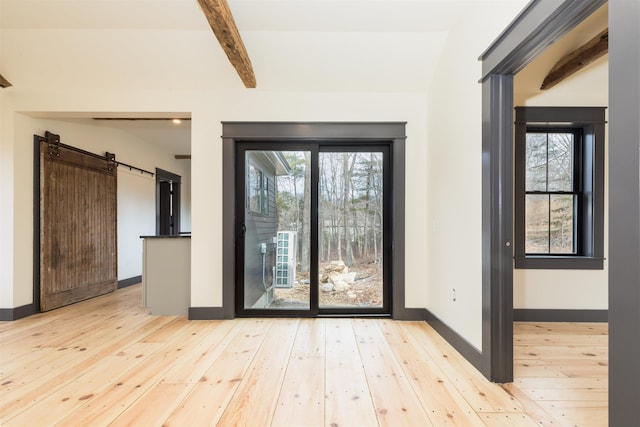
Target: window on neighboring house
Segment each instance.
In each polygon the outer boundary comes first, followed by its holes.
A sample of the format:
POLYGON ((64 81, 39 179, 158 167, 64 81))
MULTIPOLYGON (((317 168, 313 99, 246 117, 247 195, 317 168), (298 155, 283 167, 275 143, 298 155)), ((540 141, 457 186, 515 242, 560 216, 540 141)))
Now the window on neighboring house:
POLYGON ((603 269, 604 201, 604 139, 605 109, 601 107, 516 107, 515 135, 515 268, 562 269, 603 269))
POLYGON ((249 164, 247 187, 248 207, 250 212, 264 215, 268 215, 268 177, 264 175, 262 171, 251 164, 249 164))

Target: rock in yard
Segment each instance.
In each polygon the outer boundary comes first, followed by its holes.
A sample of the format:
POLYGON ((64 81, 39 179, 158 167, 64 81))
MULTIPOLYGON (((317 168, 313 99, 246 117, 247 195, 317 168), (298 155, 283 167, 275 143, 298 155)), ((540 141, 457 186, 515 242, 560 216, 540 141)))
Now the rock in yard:
POLYGON ((325 267, 324 272, 326 274, 328 274, 332 272, 344 273, 348 273, 348 269, 346 265, 345 265, 343 261, 331 261, 329 265, 325 267))
POLYGON ((329 274, 329 281, 333 282, 334 284, 338 282, 339 281, 343 281, 347 283, 348 284, 352 284, 355 282, 355 278, 357 274, 356 272, 346 273, 335 273, 333 272, 329 274))
POLYGON ((331 283, 326 283, 321 286, 321 290, 324 292, 329 292, 333 291, 334 287, 335 286, 331 283))
POLYGON ((333 284, 333 289, 338 292, 343 292, 349 289, 350 288, 349 284, 344 281, 340 280, 339 281, 335 281, 333 284))

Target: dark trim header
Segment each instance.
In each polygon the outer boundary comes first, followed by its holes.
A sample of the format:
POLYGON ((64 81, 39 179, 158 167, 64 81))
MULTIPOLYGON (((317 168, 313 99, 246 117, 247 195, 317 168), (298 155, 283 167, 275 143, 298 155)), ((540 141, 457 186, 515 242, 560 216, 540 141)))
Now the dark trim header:
POLYGON ((491 74, 514 75, 550 45, 572 29, 601 6, 605 4, 608 0, 532 0, 525 8, 484 52, 478 57, 482 62, 482 75, 480 81, 484 81, 491 74))

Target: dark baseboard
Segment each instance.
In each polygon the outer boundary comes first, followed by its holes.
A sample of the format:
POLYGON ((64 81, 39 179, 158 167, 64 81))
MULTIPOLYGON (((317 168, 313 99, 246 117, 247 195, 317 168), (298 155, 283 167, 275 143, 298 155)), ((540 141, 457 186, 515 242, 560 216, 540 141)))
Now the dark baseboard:
POLYGON ((426 321, 437 332, 451 345, 469 362, 477 369, 481 372, 482 362, 482 353, 472 345, 464 338, 428 310, 424 309, 426 321))
POLYGON ((393 319, 403 321, 427 321, 427 310, 420 308, 403 308, 400 310, 395 310, 393 314, 393 319))
POLYGON ((514 321, 550 322, 608 322, 608 310, 584 310, 562 309, 514 309, 514 321))
POLYGON ((188 320, 220 320, 224 319, 224 311, 223 307, 189 307, 188 316, 188 320))
POLYGON ((6 308, 0 309, 0 321, 12 321, 21 319, 30 316, 39 312, 33 304, 26 305, 14 308, 6 308))
POLYGON ((118 281, 117 288, 120 289, 137 284, 141 283, 142 281, 142 277, 143 276, 140 275, 136 276, 121 280, 118 281))

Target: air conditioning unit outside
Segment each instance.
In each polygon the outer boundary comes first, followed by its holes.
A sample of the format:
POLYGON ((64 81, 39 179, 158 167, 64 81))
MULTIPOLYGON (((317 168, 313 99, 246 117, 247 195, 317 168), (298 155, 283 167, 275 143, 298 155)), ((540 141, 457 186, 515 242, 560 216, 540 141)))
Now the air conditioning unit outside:
POLYGON ((296 250, 297 238, 295 231, 278 231, 277 234, 276 259, 275 276, 275 288, 292 288, 296 278, 296 250))

